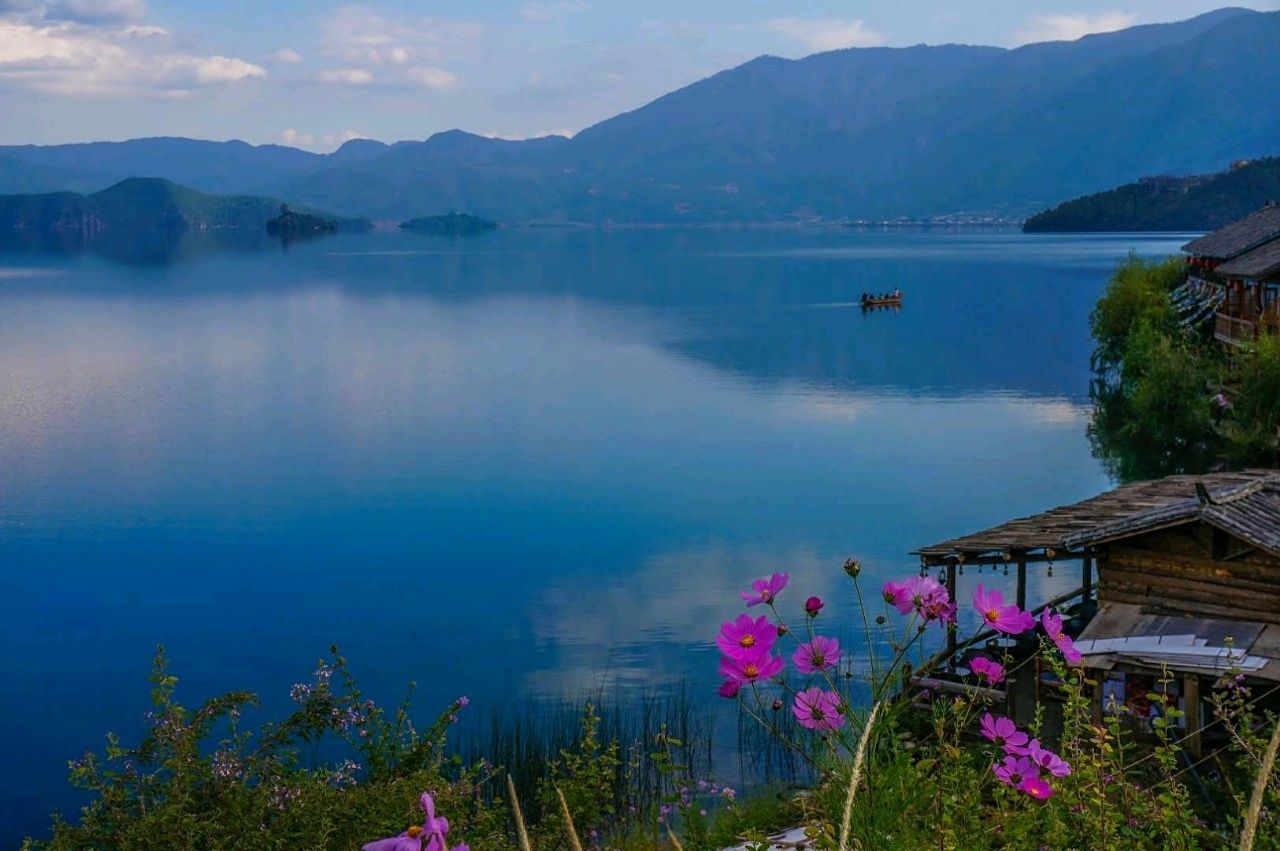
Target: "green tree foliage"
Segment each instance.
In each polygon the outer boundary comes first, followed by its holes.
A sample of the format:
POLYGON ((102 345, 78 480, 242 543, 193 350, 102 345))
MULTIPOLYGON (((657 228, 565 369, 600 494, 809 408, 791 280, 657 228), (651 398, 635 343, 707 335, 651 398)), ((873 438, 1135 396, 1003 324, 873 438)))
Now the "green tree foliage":
POLYGON ((1209 388, 1218 382, 1211 363, 1185 335, 1172 335, 1144 317, 1126 339, 1120 369, 1120 382, 1122 393, 1127 402, 1127 419, 1122 428, 1128 436, 1176 452, 1208 438, 1212 424, 1209 388))
POLYGON ((1156 332, 1168 334, 1176 329, 1175 315, 1169 299, 1169 292, 1183 281, 1183 267, 1178 257, 1172 257, 1162 261, 1146 261, 1132 253, 1116 269, 1104 294, 1090 314, 1091 331, 1098 345, 1095 354, 1095 367, 1112 368, 1122 360, 1129 335, 1143 321, 1156 332))
POLYGON ((1280 459, 1277 452, 1277 439, 1280 435, 1280 336, 1266 334, 1241 353, 1238 359, 1237 373, 1239 390, 1232 412, 1234 421, 1229 433, 1232 439, 1232 455, 1244 463, 1259 463, 1276 464, 1280 459))

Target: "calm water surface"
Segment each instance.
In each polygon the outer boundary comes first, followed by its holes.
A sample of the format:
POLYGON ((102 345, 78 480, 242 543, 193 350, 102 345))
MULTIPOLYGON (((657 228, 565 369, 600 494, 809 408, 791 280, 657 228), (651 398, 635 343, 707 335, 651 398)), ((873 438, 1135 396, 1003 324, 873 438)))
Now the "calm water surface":
MULTIPOLYGON (((155 644, 165 643, 189 704, 232 687, 259 691, 269 711, 285 709, 289 683, 304 680, 331 643, 340 644, 371 695, 393 701, 415 679, 424 716, 463 692, 477 711, 515 696, 562 697, 604 684, 623 690, 681 682, 712 690, 715 623, 737 611, 736 590, 759 573, 790 569, 798 591, 831 597, 828 612, 854 613, 839 567, 847 555, 862 558, 874 580, 913 571, 912 547, 1095 493, 1109 484, 1087 443, 1088 313, 1112 266, 1128 251, 1164 256, 1183 241, 1171 236, 1054 237, 999 233, 744 231, 513 231, 456 244, 402 233, 340 237, 277 249, 203 253, 192 248, 125 259, 0 253, 0 712, 7 728, 0 756, 0 842, 43 827, 47 811, 77 803, 65 785, 65 763, 112 730, 136 735, 146 706, 146 671, 155 644), (902 311, 864 314, 853 304, 864 289, 905 291, 902 311)), ((1041 581, 1042 594, 1074 586, 1062 575, 1041 581)))

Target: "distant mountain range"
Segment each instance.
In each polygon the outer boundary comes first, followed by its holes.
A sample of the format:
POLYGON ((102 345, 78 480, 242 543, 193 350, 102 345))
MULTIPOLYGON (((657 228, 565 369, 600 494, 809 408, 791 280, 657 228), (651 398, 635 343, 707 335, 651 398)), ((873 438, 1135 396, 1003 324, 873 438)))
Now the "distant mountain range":
POLYGON ((1026 232, 1171 231, 1209 231, 1244 216, 1270 201, 1280 201, 1280 156, 1241 162, 1224 172, 1203 175, 1149 177, 1117 188, 1072 200, 1031 217, 1023 224, 1026 232))
MULTIPOLYGON (((128 178, 104 190, 88 195, 67 191, 49 193, 0 195, 0 238, 26 237, 32 240, 56 239, 59 244, 82 242, 129 233, 179 233, 191 230, 250 230, 262 232, 271 221, 279 221, 285 208, 275 199, 247 195, 225 196, 206 194, 160 178, 128 178)), ((327 229, 368 227, 368 220, 339 218, 314 211, 301 211, 308 219, 323 222, 327 229)), ((300 211, 288 211, 287 215, 298 216, 300 211)))
POLYGON ((955 45, 837 50, 791 61, 767 55, 709 77, 568 137, 505 141, 450 130, 420 142, 350 141, 332 154, 320 155, 282 146, 165 138, 73 145, 0 147, 0 191, 96 190, 126 176, 160 176, 204 191, 267 194, 361 216, 398 220, 460 209, 502 221, 644 222, 920 217, 989 210, 1015 218, 1152 173, 1205 173, 1233 160, 1280 152, 1280 13, 1226 8, 1178 23, 1141 26, 1073 41, 1035 44, 1015 49, 955 45))

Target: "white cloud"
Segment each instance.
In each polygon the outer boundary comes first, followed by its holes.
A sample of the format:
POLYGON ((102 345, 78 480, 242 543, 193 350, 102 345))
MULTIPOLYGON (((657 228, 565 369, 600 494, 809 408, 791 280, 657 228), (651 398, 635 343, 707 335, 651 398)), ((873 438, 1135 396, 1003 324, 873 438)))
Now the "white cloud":
POLYGON ((391 19, 366 6, 346 6, 336 9, 322 24, 322 49, 326 56, 346 65, 368 67, 388 65, 406 65, 436 62, 449 52, 466 52, 474 48, 474 43, 484 32, 484 26, 471 21, 428 18, 391 19))
POLYGON ((367 85, 374 82, 374 75, 366 69, 360 68, 344 68, 342 69, 330 69, 319 72, 317 77, 321 82, 344 85, 367 85))
POLYGON ((275 51, 271 54, 271 58, 276 62, 293 64, 303 62, 303 57, 296 51, 286 46, 275 51))
POLYGON ((815 51, 826 51, 851 47, 865 47, 881 45, 886 42, 885 36, 870 29, 859 19, 805 19, 788 17, 770 20, 763 25, 764 29, 801 43, 815 51))
POLYGON ((1030 19, 1027 24, 1017 35, 1017 43, 1022 44, 1051 41, 1072 41, 1089 34, 1111 32, 1129 27, 1138 20, 1137 14, 1119 11, 1110 11, 1091 16, 1079 14, 1065 14, 1036 16, 1030 19))
POLYGON ((455 74, 445 69, 433 67, 419 67, 411 69, 408 73, 409 78, 414 82, 423 87, 439 91, 447 91, 456 88, 458 80, 455 74))
POLYGON ((538 0, 525 4, 520 10, 520 16, 527 21, 544 21, 556 19, 570 13, 588 10, 591 5, 584 0, 538 0))
POLYGON ((197 78, 202 82, 234 82, 252 78, 261 78, 266 76, 266 71, 262 67, 240 59, 220 56, 190 59, 190 63, 195 70, 197 78))
POLYGON ((0 18, 0 82, 32 90, 71 95, 97 94, 123 96, 145 94, 180 97, 206 86, 233 84, 267 76, 264 68, 244 60, 220 55, 200 56, 168 50, 163 29, 141 26, 122 29, 104 29, 67 21, 52 23, 0 18))

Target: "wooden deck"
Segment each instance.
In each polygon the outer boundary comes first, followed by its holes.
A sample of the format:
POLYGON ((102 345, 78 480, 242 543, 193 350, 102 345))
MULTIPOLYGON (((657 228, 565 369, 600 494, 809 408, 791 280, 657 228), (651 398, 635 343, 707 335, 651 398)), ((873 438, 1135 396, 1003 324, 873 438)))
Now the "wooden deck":
POLYGON ((1226 344, 1239 346, 1253 344, 1260 334, 1280 334, 1280 313, 1269 311, 1251 319, 1242 318, 1221 312, 1215 315, 1214 334, 1216 339, 1226 344))

